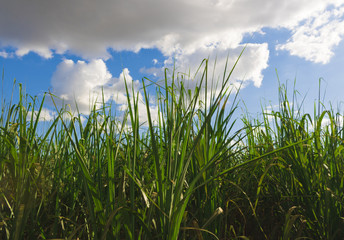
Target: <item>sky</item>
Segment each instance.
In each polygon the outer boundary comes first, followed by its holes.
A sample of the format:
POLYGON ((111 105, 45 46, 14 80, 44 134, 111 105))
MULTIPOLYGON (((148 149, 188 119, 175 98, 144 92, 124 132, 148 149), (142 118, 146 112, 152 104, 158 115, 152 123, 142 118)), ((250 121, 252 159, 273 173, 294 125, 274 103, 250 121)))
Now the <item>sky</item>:
MULTIPOLYGON (((321 80, 322 101, 328 106, 330 102, 334 108, 340 107, 344 98, 344 40, 344 0, 187 0, 100 0, 96 1, 90 0, 13 0, 2 2, 0 10, 0 65, 4 73, 2 85, 2 98, 9 99, 14 79, 24 85, 27 93, 34 96, 42 97, 43 93, 50 91, 75 109, 75 101, 81 113, 88 114, 90 109, 89 104, 99 99, 103 92, 105 101, 113 101, 118 111, 126 109, 125 80, 139 93, 140 103, 140 118, 143 122, 147 119, 144 108, 141 78, 146 77, 156 82, 162 79, 164 69, 175 67, 178 71, 194 73, 204 58, 208 58, 211 66, 216 62, 213 82, 222 77, 227 59, 231 67, 245 47, 245 49, 231 77, 231 83, 235 86, 242 84, 239 96, 248 112, 254 114, 260 112, 262 106, 275 106, 278 102, 278 83, 286 83, 291 91, 295 82, 301 100, 306 97, 304 107, 306 112, 313 111, 314 102, 318 99, 319 78, 321 80)), ((45 120, 51 119, 54 115, 48 103, 44 110, 45 120)), ((158 112, 152 96, 150 108, 153 113, 158 112)), ((186 80, 187 84, 192 87, 196 81, 186 80)))

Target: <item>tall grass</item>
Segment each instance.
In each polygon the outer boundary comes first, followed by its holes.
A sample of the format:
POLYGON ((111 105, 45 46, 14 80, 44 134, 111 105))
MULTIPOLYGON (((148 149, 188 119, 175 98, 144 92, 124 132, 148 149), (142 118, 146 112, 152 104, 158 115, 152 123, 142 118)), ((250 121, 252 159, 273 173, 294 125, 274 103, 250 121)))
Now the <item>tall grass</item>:
MULTIPOLYGON (((267 112, 263 110, 261 119, 245 115, 241 119, 235 118, 238 107, 238 92, 230 87, 230 77, 235 66, 228 71, 226 66, 218 92, 212 91, 208 70, 208 61, 204 60, 195 75, 190 78, 197 82, 195 90, 186 88, 183 82, 187 76, 176 72, 166 70, 163 84, 155 83, 159 117, 154 116, 149 107, 151 89, 146 86, 147 79, 142 80, 144 99, 148 121, 142 126, 139 111, 140 95, 126 84, 127 102, 128 108, 120 120, 104 102, 102 106, 95 105, 84 122, 81 114, 74 115, 64 108, 60 109, 56 106, 57 116, 41 134, 39 123, 45 97, 41 101, 24 94, 20 86, 18 103, 3 104, 0 120, 0 234, 2 239, 215 239, 293 239, 302 238, 325 239, 340 239, 344 237, 343 227, 343 123, 339 123, 340 115, 331 111, 315 112, 314 117, 300 112, 295 98, 289 102, 287 90, 282 84, 279 89, 280 103, 276 111, 267 112), (325 119, 329 124, 324 126, 325 119)), ((50 94, 53 102, 57 99, 50 94)))

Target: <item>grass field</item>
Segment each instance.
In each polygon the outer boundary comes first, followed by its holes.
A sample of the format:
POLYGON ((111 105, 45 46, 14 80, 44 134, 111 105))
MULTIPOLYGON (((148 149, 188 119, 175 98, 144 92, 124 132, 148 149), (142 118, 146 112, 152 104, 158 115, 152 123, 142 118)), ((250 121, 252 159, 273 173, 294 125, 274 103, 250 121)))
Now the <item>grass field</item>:
MULTIPOLYGON (((211 91, 207 60, 203 60, 196 78, 198 86, 190 91, 181 84, 184 75, 166 71, 164 82, 156 87, 155 98, 159 107, 159 117, 151 116, 150 107, 146 109, 148 120, 143 126, 139 120, 138 95, 127 88, 128 110, 119 119, 106 104, 94 106, 86 120, 79 114, 72 115, 64 108, 56 110, 56 117, 41 132, 39 118, 46 98, 39 101, 21 92, 18 100, 2 105, 0 121, 0 239, 235 239, 344 239, 344 144, 343 119, 340 114, 333 111, 316 111, 312 114, 300 112, 298 103, 289 100, 286 88, 281 84, 279 91, 279 106, 273 111, 262 111, 260 120, 245 115, 241 118, 234 117, 238 110, 237 91, 230 87, 231 68, 219 81, 220 91, 211 91)), ((143 97, 147 107, 149 102, 147 79, 143 79, 143 97)), ((56 98, 47 94, 47 98, 56 98)))

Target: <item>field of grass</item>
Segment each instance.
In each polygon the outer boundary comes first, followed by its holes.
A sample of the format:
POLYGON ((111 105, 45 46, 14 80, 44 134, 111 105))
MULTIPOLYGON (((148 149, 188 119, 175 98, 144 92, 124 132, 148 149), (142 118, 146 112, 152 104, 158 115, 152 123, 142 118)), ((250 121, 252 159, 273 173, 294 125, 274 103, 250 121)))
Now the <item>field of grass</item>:
MULTIPOLYGON (((153 121, 153 116, 147 107, 148 122, 144 125, 140 124, 138 104, 139 96, 127 88, 128 109, 120 119, 104 104, 95 106, 84 122, 80 114, 73 116, 65 108, 57 109, 57 117, 41 132, 39 118, 43 108, 44 98, 40 101, 20 92, 19 100, 2 105, 0 120, 0 239, 227 239, 344 239, 344 135, 341 115, 331 111, 316 112, 312 115, 301 113, 296 102, 288 100, 286 87, 280 85, 280 105, 272 112, 262 111, 262 119, 255 119, 245 115, 241 118, 233 117, 239 110, 236 92, 229 84, 232 69, 224 73, 223 79, 219 80, 221 91, 211 91, 207 60, 204 60, 197 75, 198 86, 190 91, 181 84, 184 75, 166 71, 164 82, 156 87, 155 98, 159 107, 158 121, 153 121)), ((144 101, 149 105, 148 80, 143 78, 144 101)))

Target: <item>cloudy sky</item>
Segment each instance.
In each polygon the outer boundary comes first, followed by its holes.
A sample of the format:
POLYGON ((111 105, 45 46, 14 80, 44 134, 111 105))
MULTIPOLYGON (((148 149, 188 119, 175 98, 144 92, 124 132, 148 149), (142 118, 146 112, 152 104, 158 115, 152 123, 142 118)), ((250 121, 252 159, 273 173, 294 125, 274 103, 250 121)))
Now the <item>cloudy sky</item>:
MULTIPOLYGON (((105 101, 115 100, 119 109, 125 109, 124 78, 140 92, 142 77, 147 77, 155 81, 161 80, 161 71, 166 67, 171 68, 174 64, 179 71, 194 72, 204 58, 209 58, 212 64, 216 58, 215 80, 221 76, 227 57, 232 65, 245 46, 247 46, 231 79, 232 83, 243 82, 243 88, 240 93, 240 98, 245 102, 249 112, 259 112, 262 104, 276 104, 278 100, 278 83, 276 69, 281 83, 289 81, 291 88, 296 78, 296 86, 301 98, 306 95, 306 103, 311 111, 317 97, 319 78, 323 78, 322 89, 326 91, 325 102, 331 101, 334 107, 339 106, 344 99, 344 40, 344 0, 187 0, 72 0, 13 0, 2 2, 0 10, 0 65, 4 70, 5 75, 3 87, 5 98, 9 96, 14 78, 23 84, 30 95, 40 95, 49 90, 72 105, 76 100, 81 111, 87 113, 89 109, 89 103, 95 101, 104 89, 105 101)), ((151 110, 156 110, 152 100, 151 110)))

